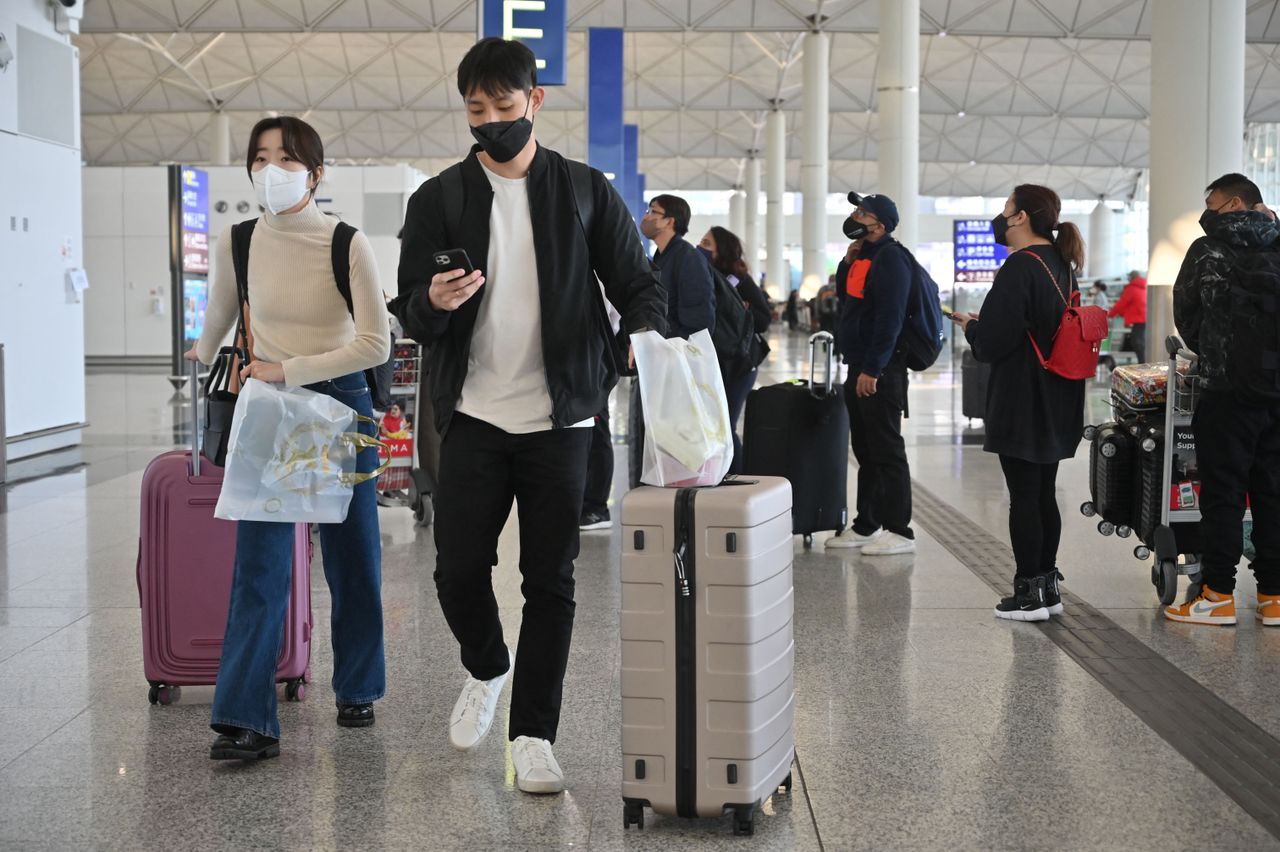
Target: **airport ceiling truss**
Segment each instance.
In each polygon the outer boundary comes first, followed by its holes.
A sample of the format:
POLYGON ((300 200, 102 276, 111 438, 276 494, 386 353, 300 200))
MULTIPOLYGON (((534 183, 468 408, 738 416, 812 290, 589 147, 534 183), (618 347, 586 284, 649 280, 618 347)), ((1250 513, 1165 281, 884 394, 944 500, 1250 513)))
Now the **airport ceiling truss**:
MULTIPOLYGON (((244 140, 252 123, 269 111, 302 115, 320 129, 329 156, 339 163, 410 162, 433 174, 465 152, 470 142, 453 75, 459 60, 474 39, 476 3, 441 0, 92 0, 76 43, 80 47, 84 160, 96 165, 208 161, 214 111, 229 115, 234 140, 244 140)), ((1072 198, 1130 198, 1148 161, 1151 0, 921 0, 921 193, 930 196, 1002 195, 1016 181, 1044 181, 1072 198)), ((726 189, 740 183, 747 152, 761 149, 764 119, 777 100, 788 116, 789 189, 798 189, 803 38, 816 16, 831 37, 830 151, 832 191, 876 185, 877 0, 569 0, 569 86, 553 89, 538 119, 539 140, 573 157, 585 158, 586 29, 593 26, 625 27, 626 118, 641 127, 640 164, 651 188, 726 189)), ((1248 0, 1246 121, 1280 122, 1280 0, 1248 0)))

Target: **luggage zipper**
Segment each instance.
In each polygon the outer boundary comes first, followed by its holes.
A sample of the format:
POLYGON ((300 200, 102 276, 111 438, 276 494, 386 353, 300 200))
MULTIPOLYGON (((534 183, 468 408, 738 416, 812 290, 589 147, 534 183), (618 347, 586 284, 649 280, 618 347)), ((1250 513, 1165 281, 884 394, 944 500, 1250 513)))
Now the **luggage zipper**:
POLYGON ((675 619, 676 665, 676 796, 677 814, 682 817, 697 817, 696 743, 698 719, 696 697, 696 610, 692 591, 696 574, 696 546, 690 547, 694 532, 694 501, 697 493, 695 489, 680 489, 675 499, 676 545, 674 552, 676 573, 675 619))

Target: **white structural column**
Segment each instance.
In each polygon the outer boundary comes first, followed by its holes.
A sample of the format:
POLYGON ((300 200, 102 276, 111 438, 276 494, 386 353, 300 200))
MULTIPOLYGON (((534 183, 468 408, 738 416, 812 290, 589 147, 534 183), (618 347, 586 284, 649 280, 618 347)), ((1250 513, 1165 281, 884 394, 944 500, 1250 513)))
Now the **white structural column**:
POLYGON ((1147 343, 1149 359, 1163 358, 1164 339, 1173 332, 1172 309, 1172 286, 1188 245, 1203 234, 1197 222, 1204 209, 1204 187, 1219 176, 1242 169, 1243 154, 1246 0, 1164 0, 1152 4, 1152 102, 1150 122, 1150 254, 1147 343), (1197 132, 1187 133, 1189 120, 1197 132))
POLYGON ((210 142, 210 164, 215 165, 232 165, 231 152, 232 151, 230 121, 229 115, 223 112, 217 112, 213 116, 209 126, 212 134, 210 142))
POLYGON ((779 109, 775 109, 768 114, 766 126, 766 151, 767 163, 766 176, 767 198, 766 235, 767 270, 767 283, 775 288, 778 298, 784 300, 788 297, 791 287, 787 277, 787 266, 784 254, 785 231, 784 222, 784 207, 786 183, 786 115, 779 109))
POLYGON ((878 164, 879 171, 878 192, 890 197, 897 205, 901 221, 893 236, 912 250, 916 248, 919 167, 920 0, 880 0, 879 9, 880 26, 878 83, 879 113, 878 164))
POLYGON ((1088 231, 1088 240, 1086 244, 1086 266, 1089 278, 1113 277, 1120 274, 1117 261, 1118 257, 1116 232, 1117 218, 1112 210, 1108 207, 1103 199, 1099 199, 1089 218, 1088 231))
POLYGON ((761 174, 761 164, 756 151, 750 151, 745 166, 744 223, 742 238, 746 263, 753 276, 759 277, 760 270, 759 261, 760 252, 758 223, 761 174))
POLYGON ((803 272, 803 286, 806 293, 817 291, 827 280, 825 254, 827 222, 826 203, 829 187, 829 145, 830 39, 826 33, 810 32, 804 37, 803 48, 804 89, 802 118, 803 156, 801 165, 803 272))
POLYGON ((729 201, 729 220, 728 229, 741 239, 744 229, 744 194, 740 188, 735 187, 729 201))

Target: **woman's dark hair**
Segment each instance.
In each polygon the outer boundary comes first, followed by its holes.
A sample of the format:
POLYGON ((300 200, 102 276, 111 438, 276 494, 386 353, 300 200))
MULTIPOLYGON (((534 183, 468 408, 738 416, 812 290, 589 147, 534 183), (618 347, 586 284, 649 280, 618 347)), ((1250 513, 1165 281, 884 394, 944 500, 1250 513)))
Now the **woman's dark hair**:
POLYGON ((691 210, 689 204, 681 197, 669 194, 660 194, 650 200, 650 204, 658 204, 668 218, 674 218, 674 231, 679 236, 683 236, 687 233, 691 218, 691 210))
MULTIPOLYGON (((302 163, 311 171, 323 166, 324 160, 323 144, 320 135, 311 125, 301 119, 291 116, 266 117, 255 124, 250 135, 246 163, 246 168, 252 180, 253 167, 262 134, 268 130, 277 128, 281 130, 283 147, 287 154, 295 160, 302 163)), ((310 191, 314 194, 315 188, 310 191)))
POLYGON ((458 90, 464 99, 478 90, 493 98, 515 91, 531 92, 537 85, 536 59, 532 51, 522 42, 492 37, 480 40, 468 50, 458 67, 457 78, 458 90))
POLYGON ((714 266, 724 275, 734 275, 740 278, 749 277, 749 272, 743 256, 743 249, 740 239, 734 234, 725 228, 718 226, 713 226, 710 230, 716 246, 715 251, 714 266))
POLYGON ((1073 223, 1059 222, 1061 203, 1058 194, 1049 188, 1037 185, 1023 184, 1014 188, 1013 195, 1015 208, 1028 214, 1032 232, 1041 237, 1050 240, 1061 256, 1077 273, 1084 269, 1085 247, 1081 232, 1073 223))

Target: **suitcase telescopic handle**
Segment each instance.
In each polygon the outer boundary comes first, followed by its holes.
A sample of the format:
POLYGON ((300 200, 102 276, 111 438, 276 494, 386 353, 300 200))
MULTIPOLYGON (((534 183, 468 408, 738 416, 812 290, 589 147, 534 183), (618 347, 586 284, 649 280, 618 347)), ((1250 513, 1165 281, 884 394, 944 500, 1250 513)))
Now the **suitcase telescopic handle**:
POLYGON ((198 361, 191 361, 190 366, 191 412, 190 418, 192 453, 192 470, 193 476, 200 477, 201 469, 200 446, 200 426, 198 413, 199 393, 199 378, 198 373, 199 365, 198 361))
POLYGON ((825 361, 825 378, 823 383, 824 391, 822 396, 830 395, 832 391, 835 371, 834 362, 834 338, 829 332, 818 332, 809 337, 810 359, 809 390, 815 396, 819 396, 816 390, 818 384, 816 378, 819 345, 824 349, 825 361))

